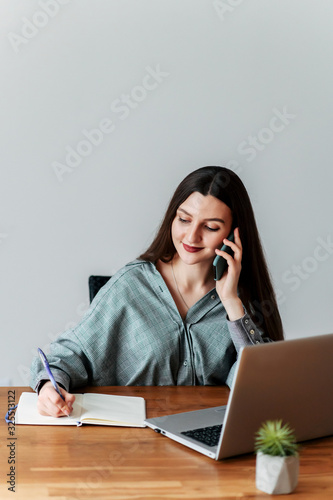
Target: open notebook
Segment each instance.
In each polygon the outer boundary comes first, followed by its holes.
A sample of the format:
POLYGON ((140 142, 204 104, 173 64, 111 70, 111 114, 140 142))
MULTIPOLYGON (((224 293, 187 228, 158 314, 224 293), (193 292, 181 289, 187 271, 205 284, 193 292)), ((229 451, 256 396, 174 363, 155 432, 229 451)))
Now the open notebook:
POLYGON ((146 417, 145 405, 145 401, 142 397, 121 396, 90 393, 80 394, 75 394, 76 399, 73 406, 73 410, 70 416, 57 418, 40 415, 37 409, 37 401, 38 397, 36 393, 23 392, 19 400, 15 416, 15 424, 46 425, 75 425, 79 426, 85 424, 115 426, 145 427, 144 421, 146 417))

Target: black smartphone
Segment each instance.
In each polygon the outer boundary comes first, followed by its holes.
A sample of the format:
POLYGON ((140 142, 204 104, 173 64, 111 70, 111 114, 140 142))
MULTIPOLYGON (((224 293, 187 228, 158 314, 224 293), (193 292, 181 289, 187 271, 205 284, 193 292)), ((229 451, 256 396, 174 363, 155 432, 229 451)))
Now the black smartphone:
MULTIPOLYGON (((227 260, 222 257, 218 255, 214 258, 213 265, 215 268, 215 281, 219 281, 227 267, 227 260)), ((229 255, 233 256, 234 253, 230 247, 224 244, 221 249, 221 251, 226 251, 229 255)), ((232 231, 229 235, 227 239, 232 242, 234 242, 234 232, 232 231)))

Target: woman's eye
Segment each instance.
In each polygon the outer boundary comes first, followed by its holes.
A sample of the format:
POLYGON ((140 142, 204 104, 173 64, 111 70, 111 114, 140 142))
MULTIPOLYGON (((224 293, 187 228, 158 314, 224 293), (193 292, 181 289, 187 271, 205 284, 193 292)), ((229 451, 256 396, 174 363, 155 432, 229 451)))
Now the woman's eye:
POLYGON ((189 221, 180 217, 178 218, 179 222, 183 223, 187 223, 191 221, 189 221))
POLYGON ((212 231, 213 232, 218 231, 219 228, 212 228, 208 226, 206 226, 207 230, 212 231))

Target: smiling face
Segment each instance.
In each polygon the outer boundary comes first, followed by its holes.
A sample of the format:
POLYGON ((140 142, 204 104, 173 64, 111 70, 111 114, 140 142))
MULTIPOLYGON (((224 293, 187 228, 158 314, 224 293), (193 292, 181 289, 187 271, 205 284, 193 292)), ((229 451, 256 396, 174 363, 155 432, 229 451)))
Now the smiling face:
POLYGON ((179 207, 171 228, 171 232, 173 243, 178 254, 182 261, 188 264, 195 264, 207 261, 213 261, 216 255, 214 250, 221 247, 223 243, 223 239, 228 237, 231 231, 232 225, 232 213, 229 207, 225 203, 210 195, 204 196, 198 192, 193 192, 179 207))

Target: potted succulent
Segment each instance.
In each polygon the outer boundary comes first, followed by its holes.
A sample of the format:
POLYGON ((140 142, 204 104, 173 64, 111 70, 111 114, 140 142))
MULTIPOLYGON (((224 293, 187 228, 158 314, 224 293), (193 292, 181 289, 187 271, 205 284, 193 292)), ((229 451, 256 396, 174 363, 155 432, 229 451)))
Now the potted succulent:
POLYGON ((255 437, 255 452, 257 453, 256 466, 256 487, 265 492, 271 494, 286 494, 291 492, 297 487, 299 468, 299 462, 298 447, 294 433, 288 424, 282 424, 282 420, 277 420, 273 421, 268 421, 262 424, 255 437))

